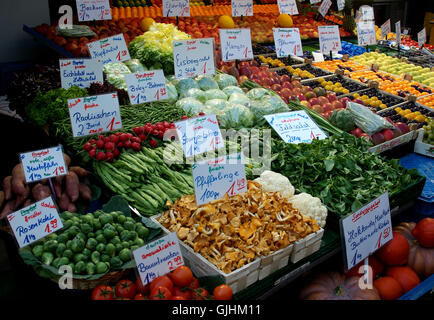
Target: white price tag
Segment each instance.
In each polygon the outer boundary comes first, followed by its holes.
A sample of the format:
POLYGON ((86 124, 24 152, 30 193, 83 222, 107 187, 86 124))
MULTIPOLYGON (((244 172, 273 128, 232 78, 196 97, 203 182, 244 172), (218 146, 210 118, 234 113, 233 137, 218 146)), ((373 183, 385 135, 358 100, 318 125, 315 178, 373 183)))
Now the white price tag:
POLYGON ((373 21, 362 21, 358 23, 357 24, 357 32, 358 44, 359 46, 374 45, 376 44, 376 38, 375 25, 373 21))
POLYGON ((344 9, 345 5, 345 0, 337 0, 337 3, 338 11, 342 11, 344 9))
POLYGON ((267 121, 280 136, 284 142, 293 144, 306 143, 311 143, 313 139, 317 139, 321 140, 327 138, 327 136, 310 117, 304 110, 299 111, 295 111, 263 116, 267 121))
POLYGON ((323 53, 329 53, 330 51, 334 52, 341 51, 342 49, 340 36, 339 32, 339 28, 336 24, 332 26, 318 26, 318 30, 320 47, 320 51, 323 53))
POLYGON ((73 135, 75 137, 79 137, 121 129, 122 126, 117 93, 110 93, 106 94, 72 99, 68 99, 68 105, 73 135))
POLYGON ((93 42, 87 44, 90 54, 92 58, 101 61, 103 65, 112 62, 121 62, 131 60, 127 46, 123 34, 120 34, 93 42))
POLYGON ((195 163, 192 166, 196 203, 198 206, 209 202, 223 198, 227 193, 230 197, 247 191, 247 179, 246 179, 244 162, 242 153, 238 153, 219 157, 211 160, 207 160, 195 163))
POLYGON ((310 0, 311 5, 312 4, 315 4, 320 2, 323 0, 310 0))
POLYGON ((22 209, 12 213, 7 216, 8 221, 18 243, 20 248, 24 247, 57 231, 64 227, 60 218, 55 204, 50 196, 22 209))
POLYGON ((362 16, 362 20, 374 20, 374 12, 373 7, 364 5, 362 6, 361 6, 359 10, 361 11, 362 16))
POLYGON ((146 244, 143 247, 136 249, 133 253, 134 258, 143 286, 148 284, 157 277, 165 275, 174 270, 180 266, 184 265, 184 261, 181 252, 178 238, 175 232, 146 244))
POLYGON ((174 65, 175 75, 177 79, 186 78, 192 78, 202 74, 207 76, 215 74, 214 57, 214 38, 204 38, 202 39, 196 39, 176 41, 173 42, 173 47, 174 65))
POLYGON ((163 0, 163 16, 166 17, 190 17, 190 9, 189 0, 163 0))
POLYGON ((300 37, 300 33, 298 28, 273 28, 273 33, 276 51, 277 57, 286 57, 290 55, 299 56, 303 56, 302 46, 300 37))
POLYGON ((382 38, 386 38, 389 33, 390 33, 391 29, 391 23, 389 18, 381 27, 381 36, 382 38))
POLYGON ((245 60, 249 60, 253 59, 253 55, 251 37, 250 29, 219 29, 220 35, 222 55, 222 61, 245 60))
POLYGON ((344 243, 345 251, 345 259, 347 270, 349 270, 381 247, 393 238, 389 201, 388 193, 386 192, 379 197, 348 216, 340 220, 341 226, 341 237, 344 243))
POLYGON ((233 17, 242 16, 253 16, 253 0, 231 0, 231 4, 232 14, 233 17))
POLYGON ((398 47, 401 43, 401 22, 399 21, 395 23, 396 40, 398 45, 398 47))
POLYGON ((37 181, 64 175, 68 173, 67 166, 64 160, 62 146, 60 145, 54 147, 23 153, 19 155, 23 167, 26 183, 32 183, 37 181))
POLYGON ((110 4, 109 0, 76 0, 77 12, 79 22, 85 21, 104 20, 112 20, 110 4))
POLYGON ((296 2, 296 0, 278 0, 277 2, 278 4, 279 12, 283 14, 284 13, 291 15, 297 15, 299 14, 296 2))
POLYGON ((148 102, 164 100, 168 99, 168 95, 166 85, 166 81, 164 75, 163 70, 151 70, 132 74, 126 74, 125 79, 127 86, 129 97, 131 104, 138 104, 148 102))
POLYGON ((324 18, 327 13, 332 3, 331 0, 324 0, 321 4, 319 8, 318 7, 318 11, 324 18))
POLYGON ((324 57, 323 53, 319 52, 312 52, 312 55, 314 59, 314 62, 322 62, 324 61, 324 57))
POLYGON ((85 88, 89 87, 93 83, 98 83, 102 84, 104 82, 103 78, 102 63, 94 59, 59 59, 61 82, 62 88, 68 89, 72 86, 78 86, 81 88, 85 88))
POLYGON ((426 31, 424 27, 417 35, 418 40, 418 44, 420 48, 421 47, 425 44, 426 40, 426 31))

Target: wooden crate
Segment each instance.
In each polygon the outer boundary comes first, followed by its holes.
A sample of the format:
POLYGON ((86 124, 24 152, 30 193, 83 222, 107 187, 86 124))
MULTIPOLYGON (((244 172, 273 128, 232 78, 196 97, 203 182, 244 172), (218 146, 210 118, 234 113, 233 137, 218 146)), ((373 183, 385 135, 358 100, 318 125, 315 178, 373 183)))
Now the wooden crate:
POLYGON ((322 228, 316 232, 309 235, 301 240, 297 241, 293 244, 293 250, 290 258, 292 263, 295 263, 319 250, 324 232, 322 228))

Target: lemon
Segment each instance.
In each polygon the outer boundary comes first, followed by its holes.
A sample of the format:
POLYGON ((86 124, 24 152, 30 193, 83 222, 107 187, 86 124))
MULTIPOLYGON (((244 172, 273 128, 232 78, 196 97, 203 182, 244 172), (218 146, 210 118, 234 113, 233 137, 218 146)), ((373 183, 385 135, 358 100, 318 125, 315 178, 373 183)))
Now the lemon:
POLYGON ((285 28, 289 28, 293 26, 293 21, 291 17, 287 14, 283 13, 278 16, 278 25, 281 27, 285 28))
POLYGON ((149 30, 149 28, 155 21, 151 18, 143 18, 140 23, 141 30, 145 32, 149 30))
POLYGON ((361 96, 357 93, 354 93, 353 96, 354 98, 358 98, 361 96))
POLYGON ((235 27, 235 24, 233 20, 230 16, 226 15, 221 15, 223 16, 220 16, 218 21, 219 25, 220 28, 231 29, 235 27))

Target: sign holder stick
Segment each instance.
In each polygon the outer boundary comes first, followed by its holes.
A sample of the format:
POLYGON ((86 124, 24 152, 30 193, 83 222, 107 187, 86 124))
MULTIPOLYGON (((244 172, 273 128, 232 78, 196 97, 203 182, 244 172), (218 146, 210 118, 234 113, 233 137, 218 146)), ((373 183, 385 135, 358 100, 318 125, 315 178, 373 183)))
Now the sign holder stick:
POLYGON ((179 23, 179 18, 180 17, 176 16, 176 24, 178 27, 179 23))
POLYGON ((369 257, 368 257, 364 259, 364 281, 366 285, 369 281, 368 277, 369 273, 368 271, 369 261, 369 257))
POLYGON ((241 22, 243 22, 243 15, 241 15, 241 22))
POLYGON ((331 49, 330 51, 330 56, 331 60, 333 60, 332 51, 331 49))
POLYGON ((50 186, 51 192, 53 196, 54 201, 57 202, 57 198, 55 190, 53 185, 52 178, 47 179, 49 180, 49 184, 50 186))

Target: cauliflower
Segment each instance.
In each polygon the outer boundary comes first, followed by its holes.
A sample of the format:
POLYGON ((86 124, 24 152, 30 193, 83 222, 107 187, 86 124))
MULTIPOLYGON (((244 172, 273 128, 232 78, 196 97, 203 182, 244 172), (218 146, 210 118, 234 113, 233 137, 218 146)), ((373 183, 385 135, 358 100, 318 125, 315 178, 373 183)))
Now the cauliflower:
POLYGON ((295 189, 290 182, 288 178, 278 173, 272 171, 266 170, 259 177, 254 180, 261 184, 262 188, 264 192, 280 192, 283 197, 289 199, 294 195, 295 189))
POLYGON ((314 197, 307 193, 301 193, 291 197, 289 200, 294 208, 298 209, 302 214, 313 218, 316 220, 318 225, 323 229, 326 223, 327 213, 327 208, 323 205, 321 201, 318 197, 314 197))

